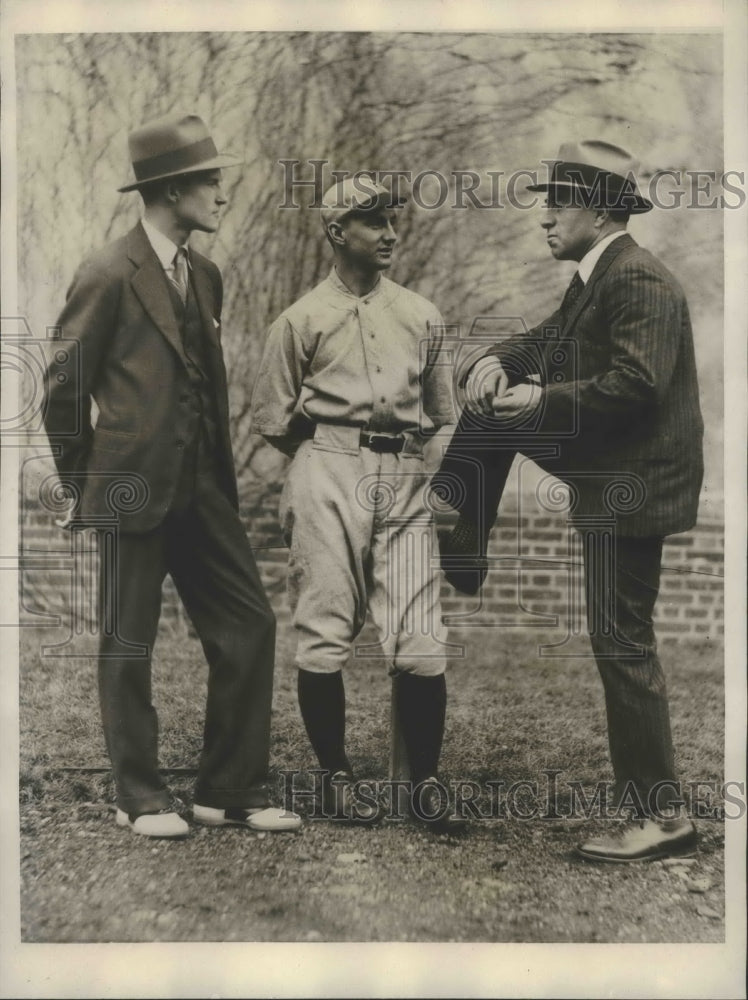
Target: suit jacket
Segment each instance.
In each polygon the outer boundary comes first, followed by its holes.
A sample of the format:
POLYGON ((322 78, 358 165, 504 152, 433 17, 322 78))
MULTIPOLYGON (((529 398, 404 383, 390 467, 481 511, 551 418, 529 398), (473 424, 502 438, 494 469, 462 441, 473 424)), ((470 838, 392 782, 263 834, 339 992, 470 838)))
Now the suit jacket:
MULTIPOLYGON (((199 417, 192 406, 186 358, 164 271, 140 223, 134 229, 85 261, 77 271, 58 322, 63 337, 73 342, 69 352, 59 352, 49 365, 45 379, 45 425, 62 481, 70 482, 80 499, 78 514, 84 520, 111 517, 116 510, 122 530, 140 533, 156 528, 172 505, 185 450, 196 433, 199 417), (100 411, 94 428, 91 423, 92 398, 100 411)), ((218 484, 236 508, 237 490, 229 433, 226 375, 220 343, 222 284, 219 270, 209 259, 191 250, 192 282, 203 324, 211 390, 213 394, 219 437, 216 458, 218 484)))
POLYGON ((700 410, 692 331, 685 295, 673 275, 652 255, 625 233, 606 247, 574 307, 564 319, 560 309, 528 334, 510 339, 494 348, 513 384, 532 371, 539 371, 545 389, 539 429, 540 435, 561 445, 561 459, 547 464, 550 471, 569 483, 578 494, 573 519, 616 513, 619 533, 636 536, 663 535, 686 530, 695 523, 703 471, 702 443, 703 423, 700 410))

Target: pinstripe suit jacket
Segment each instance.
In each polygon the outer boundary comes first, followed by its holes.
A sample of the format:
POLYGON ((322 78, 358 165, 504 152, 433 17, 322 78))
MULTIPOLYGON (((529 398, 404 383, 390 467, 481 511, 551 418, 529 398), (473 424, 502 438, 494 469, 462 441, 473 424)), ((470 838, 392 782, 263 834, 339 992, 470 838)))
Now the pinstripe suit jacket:
POLYGON ((702 439, 703 433, 691 325, 684 293, 676 279, 655 257, 626 234, 613 241, 602 253, 577 303, 563 320, 560 309, 527 335, 513 338, 494 347, 513 384, 532 372, 540 372, 545 391, 540 416, 540 436, 560 445, 560 458, 547 464, 548 470, 571 485, 577 496, 573 519, 610 514, 612 502, 620 534, 634 536, 664 535, 689 529, 695 522, 703 472, 702 439))

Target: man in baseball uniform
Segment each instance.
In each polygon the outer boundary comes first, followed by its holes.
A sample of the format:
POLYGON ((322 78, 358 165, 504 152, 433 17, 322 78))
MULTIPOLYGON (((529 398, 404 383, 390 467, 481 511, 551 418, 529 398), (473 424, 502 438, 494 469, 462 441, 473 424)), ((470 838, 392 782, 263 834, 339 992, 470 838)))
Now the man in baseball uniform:
POLYGON ((253 398, 253 430, 293 459, 281 498, 281 521, 290 550, 288 588, 297 637, 298 694, 301 713, 324 777, 323 807, 348 820, 373 822, 381 810, 355 798, 353 772, 345 750, 345 701, 342 671, 369 609, 394 679, 395 705, 410 766, 412 815, 436 828, 453 832, 461 824, 438 805, 444 790, 436 779, 446 712, 445 633, 441 620, 438 577, 431 560, 432 519, 425 503, 424 441, 453 419, 450 372, 440 359, 444 327, 436 306, 383 276, 392 263, 400 201, 387 189, 360 175, 335 185, 324 195, 321 221, 336 258, 326 279, 284 312, 270 328, 253 398))

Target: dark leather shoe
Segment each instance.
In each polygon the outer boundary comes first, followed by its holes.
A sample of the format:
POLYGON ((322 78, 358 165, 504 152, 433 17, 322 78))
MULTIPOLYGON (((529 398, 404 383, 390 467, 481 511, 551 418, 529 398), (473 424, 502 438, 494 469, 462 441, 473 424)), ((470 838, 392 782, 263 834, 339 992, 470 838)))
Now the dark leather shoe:
POLYGON ((441 567, 449 583, 458 591, 472 596, 478 593, 485 580, 488 570, 488 561, 485 555, 485 547, 481 543, 476 529, 471 526, 469 530, 465 530, 467 522, 461 519, 450 532, 438 532, 441 567))
POLYGON ((659 821, 649 819, 627 822, 617 834, 592 839, 576 847, 576 854, 584 860, 598 862, 621 863, 652 860, 670 856, 690 854, 696 849, 697 835, 694 823, 686 819, 659 821))
POLYGON ((414 819, 431 831, 440 834, 461 834, 467 829, 467 822, 464 818, 454 815, 451 801, 447 789, 433 777, 422 782, 413 789, 411 800, 411 813, 414 819))
POLYGON ((370 825, 376 823, 384 817, 384 810, 378 802, 372 803, 369 798, 363 799, 357 793, 355 780, 351 772, 339 771, 324 778, 322 797, 323 813, 326 818, 359 825, 370 825))

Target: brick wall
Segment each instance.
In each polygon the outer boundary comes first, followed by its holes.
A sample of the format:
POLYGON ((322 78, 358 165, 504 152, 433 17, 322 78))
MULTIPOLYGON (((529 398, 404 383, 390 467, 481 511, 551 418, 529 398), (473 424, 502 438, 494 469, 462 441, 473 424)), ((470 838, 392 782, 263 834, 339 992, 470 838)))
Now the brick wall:
MULTIPOLYGON (((584 634, 583 601, 581 595, 581 553, 577 534, 570 530, 564 514, 503 511, 493 531, 489 548, 492 568, 479 598, 458 596, 445 581, 442 589, 443 609, 447 622, 456 630, 488 624, 514 631, 531 628, 543 633, 544 641, 561 642, 565 635, 584 634)), ((79 607, 84 631, 95 619, 94 592, 89 583, 97 565, 92 540, 86 532, 76 543, 80 550, 74 555, 71 536, 54 527, 52 515, 28 499, 24 502, 20 530, 22 605, 21 621, 27 624, 50 624, 54 615, 71 620, 70 606, 79 607)), ((690 532, 669 538, 665 544, 660 595, 656 611, 659 642, 720 641, 723 635, 723 524, 704 520, 690 532)), ((285 591, 286 552, 277 524, 278 486, 262 493, 248 494, 242 509, 264 583, 280 621, 289 621, 285 591)), ((164 588, 163 625, 186 618, 169 579, 164 588)))

